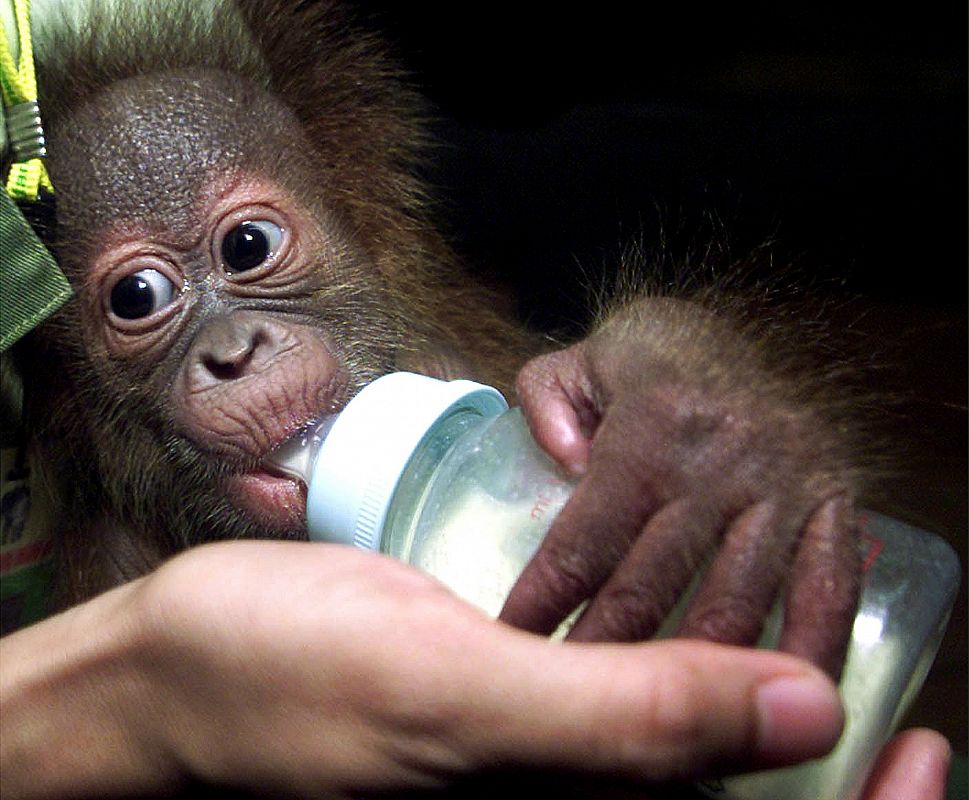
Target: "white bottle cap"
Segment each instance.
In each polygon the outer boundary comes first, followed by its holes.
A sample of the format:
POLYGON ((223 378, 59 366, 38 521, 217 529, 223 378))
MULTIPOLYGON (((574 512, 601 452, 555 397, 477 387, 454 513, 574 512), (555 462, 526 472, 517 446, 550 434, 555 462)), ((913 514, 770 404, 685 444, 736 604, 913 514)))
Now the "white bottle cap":
POLYGON ((381 531, 391 499, 407 463, 437 420, 458 410, 470 410, 487 417, 497 416, 509 407, 497 389, 466 380, 444 381, 412 373, 398 372, 381 377, 361 390, 340 414, 322 445, 307 490, 307 522, 311 539, 335 543, 354 544, 365 549, 379 550, 381 531))

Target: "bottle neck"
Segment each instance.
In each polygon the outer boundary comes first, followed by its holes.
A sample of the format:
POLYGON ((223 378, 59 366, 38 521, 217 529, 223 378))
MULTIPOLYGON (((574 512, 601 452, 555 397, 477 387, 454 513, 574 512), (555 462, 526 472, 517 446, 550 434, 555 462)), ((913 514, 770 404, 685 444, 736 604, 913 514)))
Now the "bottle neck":
MULTIPOLYGON (((320 449, 307 488, 307 529, 311 539, 377 549, 391 501, 407 467, 432 432, 431 441, 438 439, 437 433, 464 427, 459 417, 452 417, 453 412, 466 409, 486 417, 500 414, 508 405, 496 390, 465 380, 447 382, 409 373, 389 373, 363 388, 342 410, 320 449)), ((443 438, 455 438, 453 432, 443 438)))

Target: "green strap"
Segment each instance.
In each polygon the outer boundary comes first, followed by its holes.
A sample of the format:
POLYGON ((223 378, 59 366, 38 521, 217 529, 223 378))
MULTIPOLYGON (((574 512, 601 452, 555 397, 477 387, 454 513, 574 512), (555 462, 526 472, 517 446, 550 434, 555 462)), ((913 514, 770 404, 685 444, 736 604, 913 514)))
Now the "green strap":
POLYGON ((14 202, 0 190, 0 352, 8 348, 30 330, 52 314, 71 297, 71 287, 50 253, 38 238, 14 202))
POLYGON ((0 87, 4 109, 0 107, 0 156, 6 165, 8 157, 14 161, 5 191, 0 190, 0 353, 6 349, 59 308, 72 295, 68 282, 11 197, 27 201, 37 200, 39 187, 52 192, 41 158, 47 153, 36 105, 37 96, 30 26, 30 0, 13 0, 16 19, 16 35, 8 41, 8 32, 0 19, 0 87), (32 108, 24 119, 21 111, 27 106, 32 108))
POLYGON ((15 41, 8 39, 5 23, 0 18, 0 87, 3 103, 8 109, 8 126, 13 126, 8 132, 12 147, 14 158, 6 184, 6 193, 18 200, 36 200, 41 190, 54 193, 43 160, 46 156, 46 144, 39 110, 30 20, 30 0, 12 0, 16 19, 15 41))

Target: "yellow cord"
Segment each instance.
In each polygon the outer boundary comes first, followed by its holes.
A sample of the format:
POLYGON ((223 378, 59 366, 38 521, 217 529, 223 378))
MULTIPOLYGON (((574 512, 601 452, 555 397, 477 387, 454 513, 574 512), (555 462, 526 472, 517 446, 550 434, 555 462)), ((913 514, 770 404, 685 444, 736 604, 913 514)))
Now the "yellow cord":
MULTIPOLYGON (((19 41, 19 64, 14 64, 3 23, 0 20, 0 87, 4 103, 8 108, 19 104, 37 101, 37 90, 30 29, 30 0, 13 0, 19 41)), ((28 161, 13 163, 6 185, 6 191, 13 199, 36 200, 41 187, 52 194, 53 187, 41 158, 33 158, 28 161)))

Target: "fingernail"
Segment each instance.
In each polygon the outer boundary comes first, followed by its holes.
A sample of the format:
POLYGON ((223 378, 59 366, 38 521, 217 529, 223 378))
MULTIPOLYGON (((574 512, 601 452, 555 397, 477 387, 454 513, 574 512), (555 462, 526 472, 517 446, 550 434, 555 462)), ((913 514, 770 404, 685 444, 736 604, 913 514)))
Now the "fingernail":
POLYGON ((585 460, 573 460, 566 465, 566 467, 570 475, 575 478, 581 478, 587 473, 587 464, 585 460))
POLYGON ((759 725, 756 745, 759 755, 770 763, 779 765, 821 756, 829 752, 839 740, 844 721, 841 701, 834 684, 824 676, 818 673, 799 676, 787 676, 774 679, 759 686, 756 691, 756 702, 759 718, 759 725))

